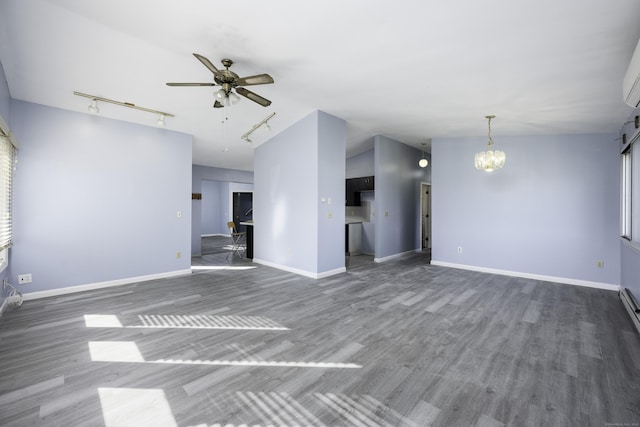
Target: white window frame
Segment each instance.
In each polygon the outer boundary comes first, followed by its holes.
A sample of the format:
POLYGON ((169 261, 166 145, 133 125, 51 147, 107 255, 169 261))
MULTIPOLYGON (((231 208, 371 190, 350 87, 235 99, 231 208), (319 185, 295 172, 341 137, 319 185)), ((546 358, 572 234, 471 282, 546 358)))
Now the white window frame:
POLYGON ((9 234, 5 242, 0 241, 0 272, 4 271, 8 266, 9 256, 9 248, 11 247, 12 233, 11 229, 12 219, 12 203, 13 181, 14 170, 16 158, 17 145, 5 121, 0 117, 0 156, 0 174, 3 178, 0 182, 0 228, 3 223, 8 224, 8 229, 0 229, 0 236, 9 234))
POLYGON ((632 183, 632 158, 631 147, 629 147, 621 154, 621 236, 628 240, 632 240, 632 195, 631 191, 632 183))

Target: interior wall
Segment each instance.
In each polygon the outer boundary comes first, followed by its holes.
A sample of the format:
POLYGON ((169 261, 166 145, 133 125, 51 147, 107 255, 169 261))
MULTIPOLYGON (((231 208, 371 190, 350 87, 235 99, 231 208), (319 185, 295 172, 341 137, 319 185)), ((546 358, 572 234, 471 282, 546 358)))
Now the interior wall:
POLYGON ((433 171, 432 201, 433 261, 608 284, 618 284, 620 275, 619 211, 619 155, 615 141, 617 135, 594 135, 531 136, 494 138, 497 148, 506 151, 507 158, 505 168, 489 173, 476 170, 473 163, 475 153, 486 148, 486 138, 433 139, 432 144, 433 171), (597 268, 597 260, 604 261, 604 268, 597 268))
POLYGON ((222 204, 221 187, 222 183, 218 181, 203 180, 201 186, 202 195, 201 204, 202 213, 201 214, 201 230, 202 236, 217 235, 227 235, 228 231, 224 223, 223 208, 222 204))
POLYGON ((411 251, 420 250, 420 183, 426 180, 427 172, 418 166, 418 162, 422 155, 421 151, 407 145, 384 136, 376 136, 374 140, 375 170, 375 196, 374 209, 376 217, 375 230, 375 259, 379 261, 411 251))
POLYGON ((344 207, 345 153, 343 147, 340 158, 334 157, 340 148, 320 148, 318 143, 344 144, 344 120, 326 117, 324 112, 315 111, 261 145, 255 150, 254 217, 254 261, 314 277, 325 272, 344 267, 344 207), (326 237, 329 241, 320 240, 319 230, 327 230, 326 237), (340 265, 335 266, 330 264, 339 258, 340 265), (332 204, 328 205, 328 198, 332 198, 332 204), (322 126, 332 127, 323 130, 322 126), (321 198, 327 200, 323 204, 321 198))
POLYGON ((317 273, 331 272, 345 268, 344 244, 345 240, 345 207, 344 200, 346 200, 345 176, 346 162, 346 124, 344 120, 320 111, 318 115, 317 145, 318 157, 318 190, 316 198, 316 204, 318 211, 318 221, 317 230, 318 250, 317 273))
POLYGON ((350 157, 346 161, 346 179, 357 178, 361 177, 372 176, 375 174, 374 153, 374 149, 370 149, 360 154, 350 157))
POLYGON ((15 240, 10 263, 11 276, 32 272, 33 282, 20 288, 25 293, 187 270, 190 268, 189 237, 191 210, 189 191, 191 176, 192 136, 186 134, 13 100, 12 105, 12 128, 20 144, 19 161, 15 177, 15 240))

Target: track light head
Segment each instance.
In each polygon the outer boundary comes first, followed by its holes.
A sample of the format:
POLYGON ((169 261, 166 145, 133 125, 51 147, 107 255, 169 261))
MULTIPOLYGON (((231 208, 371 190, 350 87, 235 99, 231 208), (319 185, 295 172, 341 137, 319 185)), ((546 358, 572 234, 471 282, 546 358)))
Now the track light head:
POLYGON ((165 115, 160 113, 157 121, 157 125, 160 126, 165 126, 165 115))
POLYGON ((98 114, 99 113, 99 109, 97 105, 97 100, 93 98, 91 103, 88 107, 88 111, 94 114, 98 114))

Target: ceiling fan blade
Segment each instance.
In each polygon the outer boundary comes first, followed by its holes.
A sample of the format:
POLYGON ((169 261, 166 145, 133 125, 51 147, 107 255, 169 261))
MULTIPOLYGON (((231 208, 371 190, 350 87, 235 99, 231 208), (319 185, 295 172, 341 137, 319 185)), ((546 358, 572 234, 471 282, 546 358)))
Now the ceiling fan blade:
POLYGON ((257 85, 264 84, 269 84, 274 83, 273 78, 268 74, 260 74, 258 75, 250 76, 237 79, 236 82, 239 86, 257 85))
POLYGON ((212 64, 210 60, 209 60, 205 57, 196 53, 192 54, 215 75, 220 77, 224 76, 223 75, 220 70, 219 70, 212 64))
POLYGON ((222 108, 225 106, 217 100, 216 100, 213 106, 215 108, 222 108))
POLYGON ((237 93, 259 104, 265 107, 269 106, 271 103, 271 101, 258 95, 257 94, 242 87, 237 87, 236 90, 237 93))
POLYGON ((207 86, 216 86, 216 84, 214 83, 166 83, 167 87, 168 86, 190 87, 207 86))

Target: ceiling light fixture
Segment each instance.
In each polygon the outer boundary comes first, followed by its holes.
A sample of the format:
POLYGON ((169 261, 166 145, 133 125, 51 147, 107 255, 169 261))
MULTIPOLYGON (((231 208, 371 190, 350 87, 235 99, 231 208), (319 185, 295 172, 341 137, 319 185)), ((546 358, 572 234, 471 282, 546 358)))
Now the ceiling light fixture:
POLYGON ((482 170, 489 172, 503 167, 506 159, 506 155, 503 151, 497 150, 493 151, 492 147, 494 143, 491 136, 491 121, 496 115, 488 115, 484 117, 488 118, 488 145, 486 151, 480 152, 475 155, 475 166, 478 170, 482 170))
MULTIPOLYGON (((425 168, 428 164, 429 163, 425 156, 424 148, 423 149, 422 153, 422 157, 419 161, 418 164, 421 168, 425 168)), ((426 143, 425 143, 420 144, 424 147, 424 146, 426 146, 426 143)))
POLYGON ((252 140, 249 139, 249 135, 259 128, 263 125, 269 130, 271 129, 271 128, 268 123, 268 119, 269 121, 276 113, 274 112, 256 124, 253 125, 251 129, 241 136, 241 139, 248 143, 252 143, 252 140))
POLYGON ((100 111, 97 106, 97 101, 105 102, 129 108, 147 112, 158 115, 159 117, 157 121, 157 125, 164 126, 166 117, 176 117, 172 114, 156 110, 138 106, 132 103, 126 102, 122 102, 109 99, 97 96, 74 91, 74 95, 83 97, 91 99, 92 101, 91 105, 88 108, 89 111, 96 114, 100 111))

